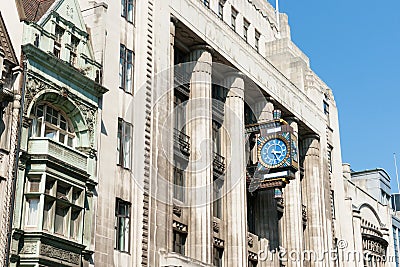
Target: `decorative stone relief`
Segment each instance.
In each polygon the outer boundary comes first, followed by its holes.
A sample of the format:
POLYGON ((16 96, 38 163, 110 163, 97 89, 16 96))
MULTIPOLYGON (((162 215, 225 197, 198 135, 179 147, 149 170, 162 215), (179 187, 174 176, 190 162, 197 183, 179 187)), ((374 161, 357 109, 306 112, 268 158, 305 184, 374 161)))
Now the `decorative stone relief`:
POLYGON ((218 222, 214 221, 213 222, 213 231, 217 233, 219 232, 220 228, 220 226, 218 222))
POLYGON ((40 251, 41 255, 56 259, 62 260, 75 264, 80 264, 80 254, 65 250, 53 247, 53 246, 45 244, 41 244, 40 251))
POLYGON ((37 243, 25 243, 22 248, 20 252, 20 254, 36 254, 37 248, 37 243))
POLYGON ((174 214, 179 217, 182 215, 182 209, 179 207, 175 205, 173 207, 173 214, 174 214))
POLYGON ((253 247, 254 242, 253 237, 254 236, 248 235, 248 243, 249 247, 253 247))
POLYGON ((78 108, 81 112, 87 124, 88 129, 90 138, 90 145, 92 149, 94 147, 95 139, 95 134, 97 118, 97 108, 71 92, 67 88, 58 86, 56 84, 46 81, 46 82, 39 78, 36 73, 34 78, 32 73, 27 75, 26 88, 26 96, 24 110, 24 115, 27 116, 27 110, 34 98, 40 91, 44 90, 49 89, 57 91, 61 96, 72 100, 76 104, 78 108))

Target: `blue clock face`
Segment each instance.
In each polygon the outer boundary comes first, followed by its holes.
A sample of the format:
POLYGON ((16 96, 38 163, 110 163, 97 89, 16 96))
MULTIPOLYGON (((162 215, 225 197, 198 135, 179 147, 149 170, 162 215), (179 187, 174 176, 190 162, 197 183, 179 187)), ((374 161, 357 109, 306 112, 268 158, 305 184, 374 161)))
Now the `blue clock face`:
POLYGON ((287 154, 287 147, 285 143, 280 139, 275 138, 268 141, 263 145, 260 151, 260 157, 263 162, 270 167, 275 167, 281 163, 286 158, 287 154))

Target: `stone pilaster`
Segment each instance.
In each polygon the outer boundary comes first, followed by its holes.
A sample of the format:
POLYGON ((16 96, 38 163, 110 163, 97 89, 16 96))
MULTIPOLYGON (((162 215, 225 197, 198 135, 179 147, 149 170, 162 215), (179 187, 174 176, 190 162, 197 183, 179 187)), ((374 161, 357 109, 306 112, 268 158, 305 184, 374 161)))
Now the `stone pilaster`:
POLYGON ((247 241, 246 192, 245 169, 245 160, 244 109, 244 81, 242 76, 238 73, 228 74, 224 81, 225 87, 229 90, 227 96, 225 104, 225 115, 224 126, 226 130, 225 145, 226 143, 226 161, 227 165, 226 172, 226 222, 227 222, 226 254, 225 258, 226 262, 226 266, 247 266, 247 241))
MULTIPOLYGON (((291 181, 289 185, 284 188, 284 198, 285 208, 283 216, 284 216, 284 222, 282 225, 282 233, 285 237, 283 240, 283 247, 289 252, 294 251, 300 253, 303 249, 303 234, 302 211, 302 199, 301 190, 300 171, 297 171, 295 175, 295 179, 291 181)), ((293 128, 293 132, 296 137, 298 137, 298 121, 295 117, 287 118, 289 125, 293 128)), ((303 262, 300 260, 298 261, 288 261, 286 266, 291 267, 299 267, 303 266, 303 262)))
POLYGON ((190 57, 193 67, 190 83, 190 99, 188 105, 188 114, 187 129, 190 137, 191 151, 189 162, 188 183, 189 186, 188 199, 190 206, 190 217, 188 239, 188 256, 199 261, 209 264, 212 263, 212 195, 212 181, 213 183, 212 170, 213 153, 212 144, 212 100, 211 96, 212 88, 212 61, 211 48, 204 45, 193 47, 190 57))
MULTIPOLYGON (((320 145, 319 136, 315 134, 304 137, 302 141, 302 154, 304 157, 303 168, 304 166, 304 177, 302 185, 303 198, 303 202, 307 207, 307 219, 308 219, 304 237, 305 249, 310 250, 318 254, 323 252, 325 249, 325 245, 322 226, 324 226, 323 217, 324 210, 323 209, 323 191, 321 177, 322 174, 320 160, 320 145)), ((322 261, 312 261, 309 263, 305 263, 305 266, 325 266, 322 261)))

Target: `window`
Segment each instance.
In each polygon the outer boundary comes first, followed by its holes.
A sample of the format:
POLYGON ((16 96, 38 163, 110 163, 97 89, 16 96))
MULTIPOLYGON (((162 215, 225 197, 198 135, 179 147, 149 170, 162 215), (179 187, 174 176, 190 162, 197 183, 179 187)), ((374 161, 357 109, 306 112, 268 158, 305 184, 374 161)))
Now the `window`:
POLYGON ((218 6, 218 17, 222 20, 223 20, 224 4, 222 1, 219 1, 218 6))
POLYGON ((255 47, 257 51, 258 53, 259 51, 259 43, 261 35, 256 29, 255 31, 255 47))
POLYGON ((208 0, 203 0, 204 5, 209 8, 210 6, 210 1, 208 0))
POLYGON ((392 227, 393 235, 394 247, 395 257, 396 267, 398 267, 399 263, 398 256, 399 251, 398 253, 397 233, 396 227, 394 227, 394 226, 392 227))
POLYGON ((246 42, 248 41, 248 30, 250 26, 250 23, 245 19, 243 19, 243 36, 246 42))
POLYGON ((37 226, 38 222, 38 218, 39 212, 38 214, 39 202, 39 198, 37 197, 27 198, 27 218, 26 225, 29 226, 37 226))
POLYGON ((55 28, 55 37, 53 49, 53 53, 56 57, 60 58, 61 54, 61 48, 62 38, 64 33, 64 29, 62 28, 58 25, 56 25, 55 28))
POLYGON ((323 103, 323 110, 328 122, 328 126, 329 124, 329 106, 328 102, 324 100, 323 103))
POLYGON ((134 7, 134 0, 121 0, 121 16, 123 17, 129 22, 133 23, 134 21, 134 12, 135 14, 134 7))
POLYGON ((77 62, 77 60, 78 46, 80 41, 77 37, 73 36, 71 36, 71 44, 70 59, 69 63, 73 66, 76 66, 77 62))
POLYGON ((213 186, 213 216, 217 218, 222 218, 222 192, 223 180, 219 179, 214 179, 213 186))
POLYGON ((236 31, 236 20, 238 13, 232 6, 231 13, 231 26, 234 31, 236 31))
POLYGON ((181 94, 176 90, 175 89, 174 97, 174 101, 175 129, 183 133, 185 133, 186 112, 186 108, 187 98, 181 94))
POLYGON ((173 232, 173 251, 182 255, 185 255, 185 248, 186 238, 186 234, 175 230, 173 232))
POLYGON ((185 179, 184 172, 181 168, 179 163, 175 161, 174 174, 174 185, 173 194, 174 198, 183 202, 185 199, 185 192, 184 188, 185 184, 184 177, 185 179))
POLYGON ((129 252, 130 234, 130 214, 131 204, 120 199, 116 199, 115 218, 115 249, 124 252, 129 252))
POLYGON ((119 118, 118 121, 118 137, 117 135, 118 141, 117 147, 118 157, 118 161, 117 159, 118 165, 119 165, 125 168, 130 169, 131 167, 131 147, 133 128, 132 124, 126 122, 119 118))
POLYGON ((212 138, 214 145, 214 153, 218 154, 219 156, 221 153, 221 136, 220 129, 221 125, 218 123, 214 121, 212 123, 212 138))
POLYGON ((60 235, 66 235, 66 219, 68 211, 68 207, 64 204, 66 203, 58 202, 56 204, 55 216, 54 225, 54 232, 60 235))
POLYGON ((41 104, 37 106, 35 112, 35 116, 32 122, 32 137, 45 137, 64 144, 73 148, 75 135, 74 130, 71 126, 66 117, 62 115, 60 111, 48 105, 41 104))
POLYGON ((331 190, 331 205, 332 217, 334 220, 336 216, 335 209, 335 195, 334 190, 331 190))
POLYGON ((128 93, 132 93, 133 86, 134 60, 134 55, 133 51, 129 50, 125 46, 121 44, 120 47, 120 54, 119 75, 119 87, 128 93))
POLYGON ((223 249, 215 246, 213 248, 213 261, 214 267, 222 267, 223 265, 223 249))

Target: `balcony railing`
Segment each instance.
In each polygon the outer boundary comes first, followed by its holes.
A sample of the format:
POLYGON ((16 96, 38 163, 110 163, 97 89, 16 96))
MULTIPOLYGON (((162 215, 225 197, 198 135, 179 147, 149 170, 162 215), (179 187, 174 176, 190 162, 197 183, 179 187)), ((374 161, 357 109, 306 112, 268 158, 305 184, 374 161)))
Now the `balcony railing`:
POLYGON ((47 138, 31 138, 28 143, 28 153, 31 155, 46 155, 50 156, 55 159, 86 172, 87 170, 87 156, 80 152, 74 149, 52 140, 47 138))
POLYGON ((174 146, 176 151, 180 152, 183 156, 188 157, 190 154, 190 137, 182 132, 176 129, 174 129, 174 146))
POLYGON ((225 171, 225 158, 219 154, 214 152, 213 165, 214 172, 215 172, 220 175, 224 173, 225 171))

